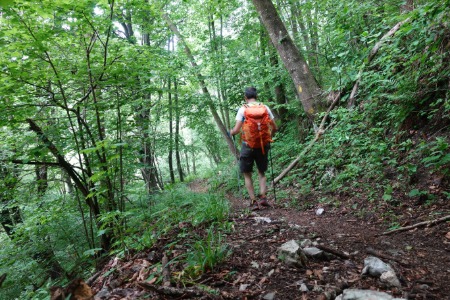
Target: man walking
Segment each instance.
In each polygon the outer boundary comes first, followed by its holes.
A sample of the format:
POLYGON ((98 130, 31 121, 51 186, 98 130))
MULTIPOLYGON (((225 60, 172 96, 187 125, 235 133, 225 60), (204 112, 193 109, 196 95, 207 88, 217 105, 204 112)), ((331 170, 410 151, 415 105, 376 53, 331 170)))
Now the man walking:
POLYGON ((240 156, 240 171, 244 174, 245 185, 251 201, 250 204, 253 210, 257 210, 262 206, 270 206, 266 198, 267 188, 265 173, 268 167, 268 152, 270 149, 271 136, 277 131, 277 127, 274 121, 274 117, 269 107, 257 101, 257 91, 255 87, 247 87, 244 96, 246 103, 238 111, 236 117, 236 123, 234 127, 230 132, 232 136, 238 134, 242 130, 242 144, 240 156), (258 170, 258 176, 260 192, 259 201, 256 198, 252 178, 253 165, 255 162, 258 170))

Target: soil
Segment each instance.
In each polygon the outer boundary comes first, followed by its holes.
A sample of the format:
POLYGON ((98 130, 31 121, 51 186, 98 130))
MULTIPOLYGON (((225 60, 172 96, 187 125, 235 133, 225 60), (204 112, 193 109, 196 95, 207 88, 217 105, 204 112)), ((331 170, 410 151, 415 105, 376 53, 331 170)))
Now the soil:
MULTIPOLYGON (((94 277, 88 280, 97 299, 333 299, 345 289, 368 289, 386 292, 396 297, 408 299, 450 299, 450 222, 444 222, 384 235, 391 224, 389 216, 395 215, 399 224, 405 226, 442 217, 450 214, 448 200, 428 205, 416 205, 412 203, 397 207, 382 206, 375 208, 357 199, 341 199, 340 205, 312 206, 300 209, 290 207, 292 196, 288 199, 269 200, 273 207, 255 211, 248 209, 248 202, 230 195, 229 199, 233 210, 229 217, 234 229, 224 237, 232 253, 224 262, 194 280, 182 280, 182 267, 176 263, 169 263, 163 280, 149 279, 149 266, 161 261, 173 259, 182 248, 171 251, 172 257, 165 258, 163 254, 170 242, 170 235, 145 252, 137 253, 128 260, 112 260, 94 277), (318 246, 336 254, 319 259, 308 259, 306 267, 290 267, 278 259, 277 250, 282 244, 291 240, 301 240, 309 239, 318 246), (365 258, 373 254, 393 267, 401 283, 401 288, 388 287, 376 278, 361 275, 365 258), (363 215, 357 207, 366 207, 363 215), (317 214, 317 208, 323 208, 323 214, 317 214)), ((203 191, 205 186, 201 181, 191 184, 192 190, 203 191)), ((204 234, 205 228, 196 228, 198 234, 204 234)))

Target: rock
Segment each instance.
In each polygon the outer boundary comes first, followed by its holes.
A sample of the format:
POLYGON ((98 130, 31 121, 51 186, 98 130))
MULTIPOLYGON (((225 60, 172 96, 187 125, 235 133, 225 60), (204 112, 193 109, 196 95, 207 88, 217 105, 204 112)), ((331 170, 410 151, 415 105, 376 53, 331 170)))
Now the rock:
POLYGON ((385 263, 377 257, 370 256, 364 259, 364 267, 362 271, 362 275, 369 275, 375 277, 379 277, 384 273, 388 271, 391 271, 395 273, 391 266, 385 263))
POLYGON ((371 256, 364 259, 364 267, 362 271, 362 275, 369 275, 375 277, 379 277, 381 282, 386 284, 391 287, 396 287, 400 288, 401 284, 399 280, 394 271, 390 265, 385 263, 376 257, 371 256))
POLYGON ((300 247, 302 248, 311 247, 313 243, 310 239, 304 239, 306 240, 302 240, 300 243, 300 247))
POLYGON ((306 284, 302 283, 300 286, 299 290, 302 292, 308 292, 309 290, 306 284))
POLYGON ((309 257, 316 258, 321 258, 324 254, 325 253, 321 250, 315 247, 307 247, 302 250, 305 255, 309 257))
POLYGON ((301 268, 306 266, 307 260, 306 256, 305 255, 296 241, 292 240, 285 243, 278 248, 278 258, 283 261, 288 265, 297 267, 301 268))
POLYGON ((401 284, 395 273, 392 271, 388 271, 381 274, 380 279, 381 282, 385 283, 391 287, 396 287, 400 288, 401 286, 401 284))
POLYGON ((316 211, 316 215, 318 215, 318 216, 322 214, 324 211, 324 209, 322 208, 318 208, 316 211))
POLYGON ((242 292, 246 290, 249 285, 250 284, 241 284, 239 288, 239 291, 242 292))
POLYGON ((111 293, 107 287, 103 287, 95 296, 94 299, 96 300, 111 299, 111 293))
POLYGON ((251 265, 252 267, 256 269, 257 269, 261 266, 257 263, 259 262, 253 261, 252 260, 251 265))
POLYGON ((335 300, 404 300, 406 299, 399 298, 395 298, 387 293, 369 290, 368 290, 346 289, 348 290, 344 290, 342 294, 335 298, 335 300))
POLYGON ((273 221, 270 218, 266 217, 254 217, 254 221, 255 220, 257 224, 264 223, 270 223, 273 221))
POLYGON ((272 292, 267 294, 261 299, 268 300, 274 300, 275 298, 275 292, 272 292))

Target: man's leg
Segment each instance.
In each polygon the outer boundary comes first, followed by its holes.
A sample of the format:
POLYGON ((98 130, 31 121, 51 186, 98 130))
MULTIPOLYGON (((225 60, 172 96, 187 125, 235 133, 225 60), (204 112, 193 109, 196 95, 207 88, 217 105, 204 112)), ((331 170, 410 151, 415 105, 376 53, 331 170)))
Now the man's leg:
POLYGON ((251 203, 252 205, 256 198, 254 192, 254 188, 252 178, 252 173, 250 172, 244 172, 243 174, 245 182, 245 185, 248 192, 249 196, 251 200, 251 203))
POLYGON ((265 197, 267 192, 267 186, 265 173, 258 170, 258 175, 259 183, 260 193, 261 197, 265 197))

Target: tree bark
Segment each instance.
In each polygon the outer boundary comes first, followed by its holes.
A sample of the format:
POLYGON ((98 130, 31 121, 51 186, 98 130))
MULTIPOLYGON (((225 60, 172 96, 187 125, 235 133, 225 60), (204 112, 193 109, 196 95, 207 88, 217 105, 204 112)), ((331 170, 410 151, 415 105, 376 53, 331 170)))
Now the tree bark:
MULTIPOLYGON (((80 177, 74 169, 71 164, 69 164, 54 144, 45 134, 41 128, 31 119, 26 119, 30 126, 30 130, 36 133, 40 140, 48 149, 57 160, 60 166, 64 169, 80 191, 83 195, 87 204, 91 210, 95 217, 100 227, 101 225, 99 221, 100 213, 100 207, 96 198, 94 195, 90 196, 89 184, 83 182, 80 177)), ((103 234, 101 237, 101 242, 103 250, 106 251, 110 249, 112 239, 109 234, 103 234)))
POLYGON ((402 5, 401 5, 400 9, 401 13, 405 13, 413 10, 414 8, 414 1, 412 0, 406 0, 406 2, 402 5))
POLYGON ((175 175, 173 165, 173 113, 172 94, 170 90, 171 88, 171 80, 169 77, 168 82, 168 90, 169 90, 168 94, 169 124, 169 146, 168 161, 169 171, 172 185, 174 182, 175 184, 175 175))
POLYGON ((316 80, 304 58, 295 45, 288 33, 271 0, 252 0, 258 13, 261 17, 262 21, 268 32, 271 40, 282 60, 286 69, 287 69, 296 88, 297 94, 302 104, 304 110, 308 117, 313 121, 317 112, 321 111, 323 108, 322 92, 316 80))
POLYGON ((174 110, 175 108, 175 155, 176 159, 177 169, 179 176, 180 182, 184 182, 184 176, 182 167, 181 163, 180 146, 180 109, 178 103, 179 98, 178 97, 178 90, 177 81, 175 78, 174 82, 175 96, 174 94, 175 105, 174 110))
MULTIPOLYGON (((228 135, 228 131, 221 119, 215 107, 210 93, 203 78, 202 74, 198 71, 197 74, 197 78, 200 84, 203 93, 206 97, 206 103, 208 106, 216 124, 223 137, 224 137, 230 150, 233 155, 236 153, 236 149, 232 140, 228 135)), ((185 52, 194 70, 198 70, 199 69, 195 59, 190 49, 176 26, 170 19, 167 14, 164 13, 162 16, 168 25, 169 29, 173 32, 184 46, 185 52)))

